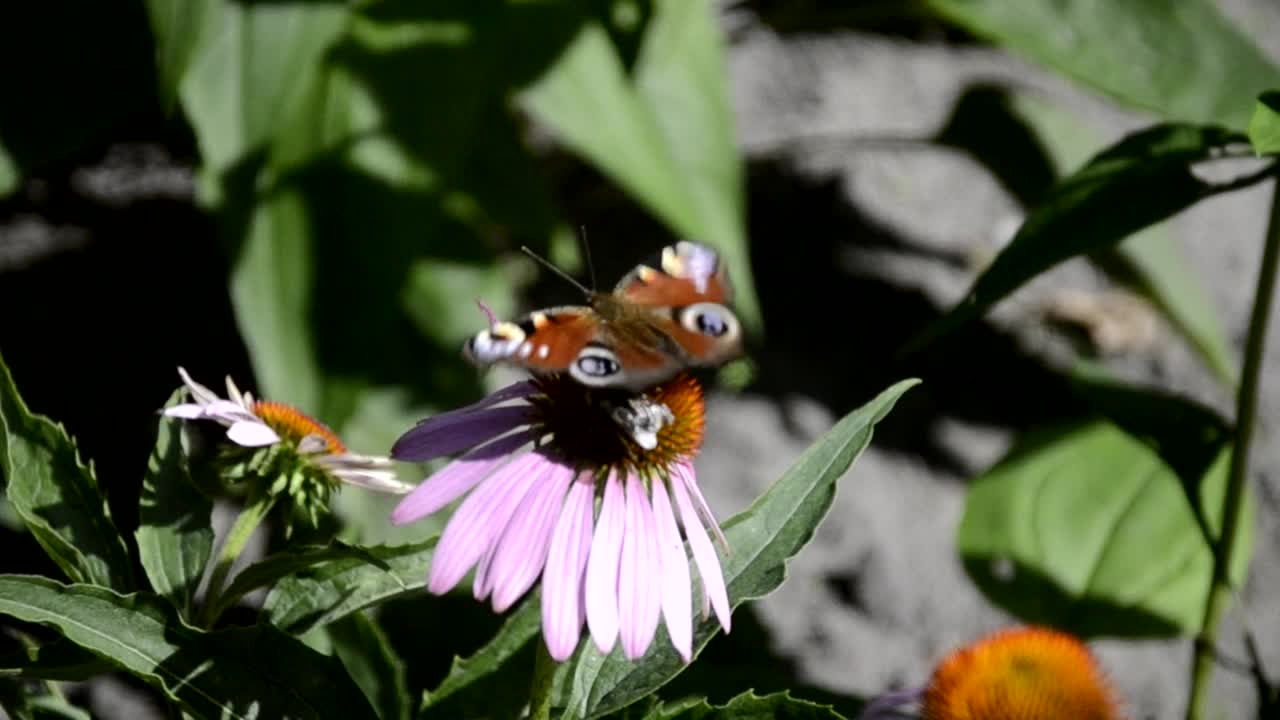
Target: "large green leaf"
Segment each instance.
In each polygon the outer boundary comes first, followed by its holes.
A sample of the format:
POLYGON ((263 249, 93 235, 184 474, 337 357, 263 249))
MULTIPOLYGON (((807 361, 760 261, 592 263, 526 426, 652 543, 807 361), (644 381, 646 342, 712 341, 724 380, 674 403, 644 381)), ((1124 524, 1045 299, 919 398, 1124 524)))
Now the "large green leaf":
POLYGON ((957 24, 1123 102, 1157 113, 1167 120, 1196 123, 1215 123, 1243 130, 1249 118, 1249 100, 1268 89, 1280 87, 1280 70, 1246 37, 1221 14, 1211 0, 1063 0, 926 0, 927 5, 957 24))
POLYGON ((386 636, 376 622, 361 613, 353 613, 325 627, 334 653, 377 711, 380 720, 408 720, 411 714, 410 698, 406 685, 404 664, 394 653, 386 636))
POLYGON ((792 697, 787 691, 757 697, 751 690, 733 698, 724 705, 716 706, 703 699, 690 699, 672 703, 658 703, 638 720, 843 720, 842 716, 831 707, 792 697))
POLYGON ((210 29, 216 13, 224 8, 217 0, 147 0, 147 8, 156 50, 156 66, 160 79, 160 92, 164 106, 169 107, 177 97, 179 86, 206 33, 210 29))
POLYGON ((292 547, 281 553, 270 556, 238 572, 233 581, 217 598, 209 616, 216 618, 246 595, 258 589, 270 587, 280 580, 291 575, 300 574, 318 565, 341 559, 357 560, 385 570, 389 567, 366 549, 334 541, 330 546, 314 546, 292 547))
MULTIPOLYGON (((182 428, 178 421, 158 417, 156 444, 148 460, 139 509, 139 527, 135 533, 142 565, 155 591, 172 602, 186 617, 190 618, 196 592, 211 554, 214 536, 211 522, 212 501, 197 488, 188 471, 188 457, 184 446, 182 428)), ((184 390, 176 390, 165 406, 169 407, 182 401, 184 390)))
MULTIPOLYGON (((1212 553, 1175 473, 1147 446, 1106 421, 1094 421, 1063 430, 1028 433, 1002 461, 972 483, 957 542, 967 571, 988 597, 1026 622, 1051 624, 1084 636, 1159 636, 1196 631, 1203 616, 1206 588, 1212 576, 1212 553)), ((1198 486, 1199 504, 1206 509, 1211 532, 1218 533, 1229 449, 1225 447, 1198 486)), ((1246 521, 1240 524, 1233 580, 1242 581, 1248 566, 1252 536, 1251 498, 1246 497, 1246 521)))
MULTIPOLYGON (((900 396, 919 381, 905 379, 886 390, 870 402, 848 415, 812 445, 772 487, 745 511, 727 522, 723 527, 732 552, 723 559, 723 572, 732 605, 769 594, 784 581, 787 561, 809 542, 835 496, 837 483, 870 442, 874 426, 887 415, 900 396)), ((591 642, 583 642, 571 659, 557 668, 554 693, 555 706, 563 708, 564 718, 593 718, 607 714, 648 696, 686 667, 661 632, 642 662, 626 661, 619 648, 603 657, 591 642)), ((714 617, 695 625, 694 648, 698 653, 720 629, 714 617)))
POLYGON ((522 96, 522 104, 540 121, 550 127, 564 144, 594 164, 680 235, 715 245, 724 255, 740 293, 736 303, 748 327, 758 329, 761 322, 747 255, 741 162, 736 145, 723 39, 709 0, 657 0, 637 58, 633 77, 629 79, 618 51, 600 23, 588 22, 555 66, 522 96))
POLYGON ((270 626, 241 627, 207 633, 186 625, 167 601, 145 592, 122 596, 104 588, 80 585, 62 585, 46 578, 27 576, 0 576, 0 614, 54 627, 68 638, 156 687, 182 705, 184 710, 199 718, 376 718, 365 697, 336 660, 322 655, 270 626))
POLYGON ((31 414, 17 391, 7 367, 0 357, 0 474, 7 480, 7 498, 28 529, 58 566, 74 581, 125 589, 132 586, 132 566, 123 540, 111 519, 105 497, 100 491, 91 468, 81 463, 74 443, 63 428, 43 416, 31 414))
POLYGON ((1273 90, 1262 94, 1257 100, 1248 128, 1248 135, 1256 153, 1260 155, 1273 155, 1280 154, 1280 91, 1273 90))
POLYGON ((1162 125, 1134 133, 1093 158, 1083 167, 1056 185, 1038 207, 1034 208, 1008 246, 979 277, 963 300, 913 341, 912 349, 933 341, 981 314, 1033 277, 1070 258, 1114 246, 1133 233, 1169 217, 1204 198, 1262 179, 1262 175, 1220 184, 1203 181, 1191 171, 1192 164, 1205 159, 1220 148, 1242 137, 1217 128, 1173 125, 1162 125))
POLYGON ((305 571, 283 577, 269 593, 264 605, 264 612, 271 623, 294 634, 299 634, 334 621, 363 608, 424 587, 436 540, 434 538, 418 544, 365 548, 368 557, 343 557, 313 564, 305 571), (370 562, 369 557, 384 564, 378 566, 370 562))

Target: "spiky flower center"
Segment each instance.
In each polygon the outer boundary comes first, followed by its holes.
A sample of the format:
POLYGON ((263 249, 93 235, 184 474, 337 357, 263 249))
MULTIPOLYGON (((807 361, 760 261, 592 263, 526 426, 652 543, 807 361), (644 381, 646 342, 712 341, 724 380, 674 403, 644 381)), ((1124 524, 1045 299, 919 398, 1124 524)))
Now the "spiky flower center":
POLYGON ((613 412, 635 398, 635 393, 621 390, 589 388, 565 376, 549 376, 535 379, 541 393, 527 399, 534 411, 536 425, 553 437, 550 444, 567 459, 586 469, 634 472, 646 477, 665 476, 674 462, 692 459, 701 446, 705 420, 705 406, 700 384, 686 373, 644 392, 644 399, 652 404, 665 406, 670 412, 670 419, 657 432, 657 446, 645 450, 616 418, 613 412))
POLYGON ((280 402, 259 400, 253 403, 252 412, 280 436, 290 441, 295 446, 306 436, 317 436, 323 439, 329 454, 341 454, 346 452, 346 447, 331 429, 320 422, 291 406, 280 402))
POLYGON ((924 696, 923 717, 927 720, 1117 720, 1121 717, 1105 678, 1087 648, 1073 637, 1056 631, 1040 628, 1020 628, 1000 632, 952 653, 935 670, 924 696))

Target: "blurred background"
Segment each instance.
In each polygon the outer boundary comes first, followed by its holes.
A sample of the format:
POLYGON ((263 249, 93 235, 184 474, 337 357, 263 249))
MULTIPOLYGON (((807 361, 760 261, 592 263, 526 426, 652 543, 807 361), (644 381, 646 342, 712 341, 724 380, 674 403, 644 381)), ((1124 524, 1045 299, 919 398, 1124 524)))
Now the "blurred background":
MULTIPOLYGON (((380 453, 423 415, 472 400, 510 376, 478 373, 460 359, 461 342, 485 324, 474 300, 482 297, 501 315, 579 300, 574 289, 518 254, 524 244, 586 280, 576 234, 585 227, 601 288, 676 238, 700 238, 726 253, 750 334, 748 359, 711 378, 710 416, 699 476, 721 520, 745 508, 820 433, 894 380, 917 375, 925 384, 906 396, 842 486, 831 514, 778 593, 737 611, 733 630, 664 693, 698 688, 720 701, 749 686, 847 705, 886 688, 919 685, 941 654, 1013 619, 974 587, 955 548, 967 483, 995 463, 1019 437, 1087 414, 1067 375, 1075 361, 1090 357, 1126 380, 1180 392, 1230 417, 1234 399, 1220 381, 1239 361, 1270 193, 1263 185, 1205 202, 1132 240, 1125 253, 1072 260, 1041 276, 939 346, 903 359, 897 351, 955 304, 1056 179, 1128 133, 1161 119, 1009 51, 928 3, 791 0, 563 2, 247 0, 79 3, 63 0, 0 11, 9 100, 0 111, 0 350, 30 407, 65 424, 94 465, 124 534, 136 527, 141 472, 154 438, 154 413, 178 384, 177 365, 214 389, 230 374, 240 386, 311 411, 360 452, 380 453), (1131 270, 1134 264, 1176 279, 1179 312, 1131 270)), ((1280 476, 1280 396, 1264 390, 1255 464, 1258 516, 1250 578, 1221 638, 1241 658, 1241 623, 1253 625, 1265 666, 1280 669, 1280 621, 1266 600, 1280 588, 1275 507, 1280 476)), ((438 682, 452 653, 470 652, 497 626, 485 607, 453 597, 392 602, 379 616, 407 663, 411 692, 438 682)), ((1175 717, 1185 704, 1188 638, 1098 638, 1095 645, 1137 717, 1175 717)), ((346 491, 337 502, 344 535, 365 542, 406 542, 439 527, 388 528, 389 503, 346 491)), ((1272 63, 1280 64, 1280 6, 1266 0, 1208 1, 1272 63)), ((79 689, 97 716, 145 718, 150 702, 126 678, 108 677, 79 689)), ((35 542, 8 523, 0 571, 57 574, 35 542)), ((1222 671, 1215 691, 1231 717, 1251 717, 1257 702, 1249 673, 1222 671)), ((1219 59, 1192 55, 1167 71, 1190 73, 1219 59)), ((1280 370, 1275 331, 1265 377, 1280 370)), ((1238 90, 1246 113, 1256 88, 1238 90)))

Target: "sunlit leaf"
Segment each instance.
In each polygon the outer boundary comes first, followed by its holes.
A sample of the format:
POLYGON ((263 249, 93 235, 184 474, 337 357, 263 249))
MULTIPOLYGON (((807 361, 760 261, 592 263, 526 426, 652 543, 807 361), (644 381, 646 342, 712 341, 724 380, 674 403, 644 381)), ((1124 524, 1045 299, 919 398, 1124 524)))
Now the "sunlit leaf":
POLYGON ((639 719, 641 720, 844 720, 842 716, 831 707, 792 697, 787 691, 760 696, 748 691, 719 706, 713 705, 704 699, 689 699, 672 703, 658 703, 639 719))
POLYGON ((100 490, 92 469, 81 462, 74 443, 63 428, 43 416, 30 413, 18 392, 7 367, 0 357, 0 464, 0 474, 6 479, 8 500, 27 528, 59 567, 74 581, 125 589, 132 586, 132 566, 123 540, 112 521, 105 497, 100 490))
POLYGON ((230 585, 221 592, 209 616, 216 617, 250 593, 262 588, 269 588, 277 582, 291 575, 303 573, 313 567, 341 559, 348 559, 386 568, 379 559, 362 548, 335 542, 328 546, 318 547, 294 547, 261 560, 238 572, 230 585))
POLYGON ((106 659, 175 699, 187 712, 202 718, 332 718, 372 719, 377 717, 360 691, 336 659, 326 657, 270 626, 239 627, 207 633, 186 625, 166 601, 148 593, 120 595, 101 587, 60 584, 45 578, 30 576, 0 576, 0 614, 54 627, 68 639, 106 659))
POLYGON ((1248 129, 1248 135, 1256 153, 1260 155, 1271 155, 1280 154, 1280 91, 1269 91, 1261 95, 1255 105, 1248 129))

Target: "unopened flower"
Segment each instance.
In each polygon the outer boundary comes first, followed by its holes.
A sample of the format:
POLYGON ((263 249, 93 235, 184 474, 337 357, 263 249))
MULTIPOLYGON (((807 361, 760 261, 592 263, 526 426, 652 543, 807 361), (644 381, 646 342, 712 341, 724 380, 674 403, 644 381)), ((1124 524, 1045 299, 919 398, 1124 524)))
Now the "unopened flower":
POLYGON ((730 629, 730 608, 720 565, 707 528, 725 540, 696 482, 692 460, 701 443, 705 410, 700 386, 691 378, 683 375, 640 394, 588 388, 564 376, 541 377, 511 385, 470 406, 429 418, 404 434, 391 451, 395 459, 421 461, 467 451, 427 479, 394 509, 391 520, 399 525, 417 520, 465 496, 440 537, 428 578, 429 592, 445 594, 474 567, 473 595, 479 600, 489 599, 497 613, 510 608, 541 576, 543 634, 550 656, 559 661, 570 656, 578 644, 584 620, 598 649, 607 654, 620 638, 624 656, 635 659, 647 652, 662 618, 675 651, 687 662, 692 658, 692 577, 680 527, 688 541, 703 584, 703 616, 712 608, 723 629, 730 629))
POLYGON ((1071 635, 1043 627, 1024 627, 999 631, 949 654, 935 667, 928 685, 920 689, 890 693, 872 702, 862 714, 862 720, 885 720, 889 718, 918 717, 927 720, 1118 720, 1122 717, 1118 700, 1103 672, 1085 645, 1071 635), (913 713, 903 713, 904 706, 918 706, 913 713))
POLYGON ((193 401, 163 409, 166 416, 192 420, 210 420, 227 427, 226 436, 233 444, 224 458, 224 473, 236 479, 251 475, 271 481, 268 491, 273 494, 289 494, 314 519, 317 512, 327 505, 329 494, 342 483, 383 492, 403 494, 414 488, 398 480, 390 458, 352 453, 328 427, 291 406, 281 403, 254 399, 250 393, 241 393, 230 377, 226 378, 227 398, 223 398, 192 379, 180 366, 178 372, 193 401))

